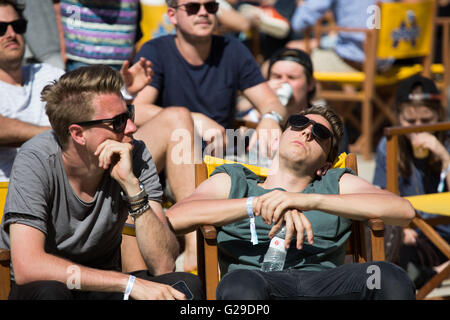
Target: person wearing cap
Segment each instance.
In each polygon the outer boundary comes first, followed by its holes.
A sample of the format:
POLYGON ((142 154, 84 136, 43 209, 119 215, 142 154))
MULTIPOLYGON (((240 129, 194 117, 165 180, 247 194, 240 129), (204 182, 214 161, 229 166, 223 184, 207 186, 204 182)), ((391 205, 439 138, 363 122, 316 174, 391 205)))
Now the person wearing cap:
MULTIPOLYGON (((302 50, 289 48, 281 48, 274 53, 266 63, 266 72, 268 80, 267 82, 270 87, 279 97, 282 100, 281 94, 284 94, 282 86, 286 86, 291 90, 288 90, 289 95, 285 101, 285 106, 288 116, 297 113, 306 109, 317 103, 322 103, 319 101, 314 101, 316 89, 316 83, 313 76, 314 68, 310 56, 302 50)), ((256 122, 260 120, 260 115, 251 105, 248 100, 240 98, 239 108, 246 109, 244 118, 256 122)), ((348 152, 348 139, 346 130, 344 128, 344 135, 339 150, 342 152, 348 152)))
MULTIPOLYGON (((286 112, 277 97, 265 82, 258 65, 248 49, 238 39, 213 35, 217 21, 218 2, 208 0, 167 0, 168 9, 167 14, 172 24, 176 25, 176 34, 159 37, 146 42, 137 53, 136 59, 144 57, 152 61, 154 74, 151 83, 138 94, 134 101, 137 113, 136 122, 143 134, 140 136, 147 144, 148 138, 145 132, 146 125, 156 114, 171 106, 182 106, 190 110, 196 131, 205 143, 209 143, 216 155, 226 144, 226 129, 233 129, 237 94, 240 90, 255 106, 263 116, 250 144, 256 144, 257 138, 262 150, 271 155, 272 140, 281 132, 281 126, 286 119, 286 112)), ((185 256, 185 270, 192 271, 196 264, 195 234, 191 234, 192 239, 186 239, 190 254, 185 256)), ((188 184, 192 187, 174 200, 178 202, 194 190, 194 185, 188 184)))
MULTIPOLYGON (((410 196, 448 191, 450 184, 450 134, 444 131, 435 133, 423 132, 399 136, 399 176, 398 180, 399 192, 401 196, 410 196)), ((440 94, 435 84, 432 80, 419 75, 415 75, 401 82, 397 90, 395 103, 398 125, 403 126, 433 124, 444 120, 443 109, 440 102, 440 94)), ((400 261, 395 261, 408 271, 415 282, 417 288, 421 287, 426 281, 448 264, 448 260, 420 231, 409 228, 403 228, 403 244, 400 248, 400 254, 388 253, 388 257, 392 255, 398 257, 400 261)), ((376 155, 376 164, 373 183, 382 188, 386 188, 386 140, 384 136, 378 144, 376 155)), ((438 225, 433 228, 448 242, 450 241, 450 225, 438 225)), ((437 216, 424 212, 418 212, 425 220, 437 216)))
MULTIPOLYGON (((311 105, 315 94, 316 88, 315 80, 313 76, 313 66, 309 55, 305 52, 299 49, 281 48, 276 51, 263 65, 263 73, 267 74, 267 82, 270 88, 277 94, 278 90, 286 83, 288 84, 287 99, 283 103, 286 109, 288 115, 300 112, 311 105)), ((260 120, 261 116, 248 100, 240 98, 239 105, 239 109, 243 110, 243 116, 249 113, 251 115, 248 119, 256 122, 260 120)))

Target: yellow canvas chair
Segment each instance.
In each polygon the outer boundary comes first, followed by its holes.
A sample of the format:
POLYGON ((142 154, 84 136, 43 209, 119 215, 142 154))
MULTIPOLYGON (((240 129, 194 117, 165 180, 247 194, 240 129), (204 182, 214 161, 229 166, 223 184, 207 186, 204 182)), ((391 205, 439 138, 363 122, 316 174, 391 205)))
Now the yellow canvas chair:
MULTIPOLYGON (((411 203, 416 210, 432 213, 440 215, 440 217, 431 219, 424 220, 417 213, 410 226, 419 228, 430 241, 450 260, 450 245, 431 227, 434 225, 450 223, 450 192, 444 192, 446 193, 429 194, 417 196, 406 197, 411 203)), ((444 122, 431 125, 422 125, 403 127, 386 127, 384 133, 387 139, 386 150, 386 185, 388 190, 399 195, 398 182, 398 136, 408 134, 414 132, 421 132, 425 131, 432 132, 450 130, 450 122, 444 122)), ((425 299, 429 293, 450 276, 450 264, 426 283, 416 294, 416 299, 425 299)))
POLYGON ((136 53, 140 49, 143 44, 153 38, 154 34, 160 26, 160 24, 164 26, 167 30, 173 30, 175 27, 166 21, 164 17, 166 13, 168 8, 165 0, 140 0, 141 18, 139 25, 141 29, 142 33, 141 39, 137 42, 136 47, 136 53))
POLYGON ((430 76, 431 60, 433 53, 434 23, 436 7, 435 0, 416 3, 382 3, 378 5, 380 16, 380 26, 369 29, 359 28, 330 27, 330 29, 338 32, 365 33, 364 49, 365 59, 362 72, 314 72, 314 76, 318 84, 317 96, 329 101, 338 101, 357 102, 361 103, 361 119, 354 118, 349 105, 345 110, 340 110, 341 115, 360 131, 360 136, 355 144, 366 160, 372 157, 373 133, 386 119, 395 124, 395 117, 389 103, 382 99, 385 94, 381 95, 377 90, 390 88, 402 80, 417 73, 421 73, 425 76, 430 76), (376 72, 376 59, 393 59, 398 60, 407 58, 420 58, 421 63, 407 66, 394 66, 385 72, 381 73, 376 72), (347 92, 342 88, 349 85, 355 88, 355 92, 347 92), (331 86, 339 89, 325 89, 331 86))
MULTIPOLYGON (((197 254, 198 274, 203 284, 204 291, 208 300, 216 300, 216 289, 219 282, 217 241, 217 233, 214 226, 207 225, 202 227, 197 230, 197 254)), ((353 221, 352 228, 352 232, 347 245, 347 255, 350 255, 354 262, 362 263, 368 261, 385 261, 384 240, 384 223, 379 219, 372 219, 368 221, 371 232, 371 248, 372 256, 368 260, 365 243, 365 227, 363 222, 357 221, 353 221)), ((226 163, 235 163, 237 162, 206 156, 201 164, 196 164, 195 171, 195 183, 196 187, 206 180, 215 168, 226 163)), ((346 167, 351 168, 357 175, 357 168, 356 155, 351 153, 347 155, 343 152, 333 167, 346 167)), ((268 169, 247 164, 241 163, 246 167, 262 178, 267 177, 268 169)))
POLYGON ((442 46, 442 53, 441 55, 442 59, 442 63, 433 63, 431 67, 431 72, 436 83, 442 94, 441 104, 447 108, 447 116, 449 115, 448 110, 450 107, 448 104, 448 91, 450 87, 450 17, 436 17, 436 26, 437 26, 442 28, 442 33, 440 41, 442 46))

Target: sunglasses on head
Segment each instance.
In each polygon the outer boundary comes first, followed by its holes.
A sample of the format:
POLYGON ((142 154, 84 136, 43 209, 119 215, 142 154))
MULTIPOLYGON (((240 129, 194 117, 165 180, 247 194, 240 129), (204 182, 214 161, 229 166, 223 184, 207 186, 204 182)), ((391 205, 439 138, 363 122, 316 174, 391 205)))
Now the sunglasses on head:
POLYGON ((27 21, 24 19, 20 19, 9 22, 0 22, 0 36, 4 36, 7 30, 9 25, 11 25, 15 33, 19 34, 23 34, 26 32, 27 26, 27 21))
POLYGON ((204 4, 197 2, 189 2, 175 7, 175 8, 184 7, 188 15, 194 15, 198 13, 202 5, 204 6, 206 11, 210 14, 214 14, 218 11, 219 5, 219 3, 214 1, 209 1, 211 2, 202 3, 204 4))
POLYGON ((112 118, 108 119, 103 119, 86 121, 75 123, 76 124, 82 126, 92 126, 98 124, 107 123, 111 123, 113 126, 113 131, 116 133, 123 133, 126 127, 128 119, 132 121, 134 121, 135 112, 134 107, 134 105, 130 104, 128 105, 127 106, 127 112, 122 113, 112 118))
POLYGON ((316 122, 303 115, 291 115, 288 120, 288 127, 289 125, 293 131, 299 131, 304 129, 310 124, 312 124, 312 133, 314 137, 320 140, 325 140, 332 137, 332 132, 328 128, 323 125, 316 122))

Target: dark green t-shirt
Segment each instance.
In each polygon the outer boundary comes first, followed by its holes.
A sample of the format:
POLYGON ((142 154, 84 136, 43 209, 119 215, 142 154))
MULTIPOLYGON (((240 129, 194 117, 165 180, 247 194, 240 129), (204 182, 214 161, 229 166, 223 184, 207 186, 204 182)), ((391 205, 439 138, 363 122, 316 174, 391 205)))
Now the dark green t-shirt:
MULTIPOLYGON (((344 263, 346 243, 351 231, 351 220, 316 210, 303 212, 313 227, 314 241, 313 245, 308 244, 306 240, 301 250, 296 249, 294 238, 288 251, 284 268, 317 271, 331 268, 344 263)), ((268 236, 271 226, 265 224, 261 217, 256 217, 255 221, 258 236, 259 244, 253 245, 250 240, 249 218, 218 228, 218 236, 219 262, 222 275, 237 268, 260 269, 264 255, 269 247, 270 240, 268 236)), ((231 179, 230 199, 242 198, 261 195, 277 189, 265 189, 257 185, 264 181, 251 171, 240 164, 224 164, 214 170, 211 176, 218 173, 227 173, 231 179)), ((312 182, 301 193, 339 194, 339 179, 345 173, 353 173, 353 171, 347 168, 328 170, 326 175, 312 182)))

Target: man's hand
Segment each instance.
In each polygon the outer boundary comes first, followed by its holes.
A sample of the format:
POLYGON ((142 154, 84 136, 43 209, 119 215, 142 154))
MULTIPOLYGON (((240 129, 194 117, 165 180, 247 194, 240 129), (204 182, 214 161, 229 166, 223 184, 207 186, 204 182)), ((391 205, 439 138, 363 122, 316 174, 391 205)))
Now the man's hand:
POLYGON ((258 141, 259 154, 263 157, 267 157, 272 158, 274 155, 276 150, 274 146, 277 145, 273 142, 280 138, 282 132, 280 126, 277 121, 269 118, 265 118, 260 121, 257 127, 255 132, 252 136, 249 143, 248 150, 251 150, 256 144, 258 141))
POLYGON ((285 243, 287 248, 295 232, 297 240, 296 247, 300 250, 305 240, 303 235, 306 231, 308 243, 312 244, 314 239, 312 226, 301 210, 296 208, 297 204, 296 198, 303 196, 300 194, 278 190, 276 190, 255 198, 254 207, 255 216, 261 216, 265 223, 269 225, 274 224, 269 234, 269 237, 273 237, 281 229, 283 222, 285 222, 286 228, 286 234, 285 243))
POLYGON ((169 285, 163 284, 136 278, 135 283, 131 292, 131 297, 136 300, 186 300, 185 294, 175 289, 169 285))
POLYGON ((151 68, 151 62, 142 57, 141 56, 140 60, 130 67, 130 63, 126 60, 123 64, 121 68, 120 72, 125 83, 126 88, 128 93, 132 95, 136 95, 145 87, 150 83, 152 78, 153 72, 151 68))
POLYGON ((94 154, 98 156, 99 166, 100 167, 106 170, 110 170, 111 177, 117 181, 123 188, 126 192, 124 186, 131 182, 136 180, 132 167, 132 151, 133 147, 131 143, 123 143, 108 139, 101 143, 94 154))
MULTIPOLYGON (((428 132, 421 132, 419 133, 410 133, 409 137, 413 146, 426 148, 428 149, 439 158, 440 158, 444 165, 450 161, 450 156, 445 147, 437 138, 436 136, 428 132)), ((445 165, 443 169, 445 169, 445 165)))

